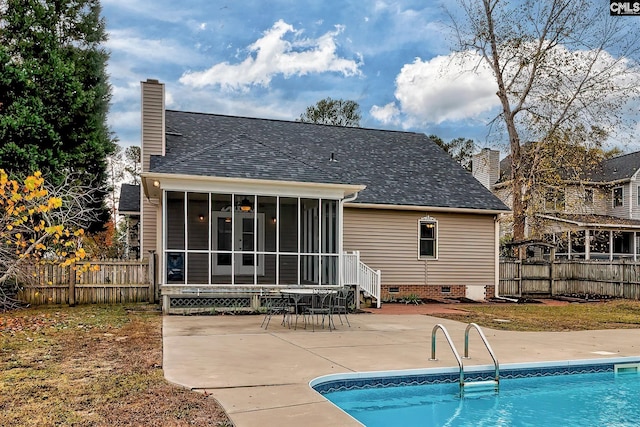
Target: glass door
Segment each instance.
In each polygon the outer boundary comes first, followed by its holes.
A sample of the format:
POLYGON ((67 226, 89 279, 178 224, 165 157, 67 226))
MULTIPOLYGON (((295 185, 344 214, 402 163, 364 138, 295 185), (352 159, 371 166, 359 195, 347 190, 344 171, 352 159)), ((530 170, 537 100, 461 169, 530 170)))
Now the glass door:
POLYGON ((264 275, 263 254, 256 254, 257 251, 263 251, 264 243, 264 214, 257 214, 257 236, 255 230, 254 213, 237 212, 232 215, 228 212, 212 212, 213 224, 214 229, 212 234, 213 266, 213 275, 231 275, 232 257, 235 257, 235 275, 254 275, 254 268, 258 275, 264 275))

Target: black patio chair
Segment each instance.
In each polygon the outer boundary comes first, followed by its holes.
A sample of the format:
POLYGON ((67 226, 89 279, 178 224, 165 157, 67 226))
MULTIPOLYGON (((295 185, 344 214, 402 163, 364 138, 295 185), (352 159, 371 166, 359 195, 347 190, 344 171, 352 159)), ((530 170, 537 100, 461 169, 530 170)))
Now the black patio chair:
POLYGON ((266 311, 261 326, 267 329, 270 322, 272 316, 277 315, 283 315, 282 324, 284 325, 286 321, 286 317, 290 314, 290 306, 288 300, 280 298, 269 298, 266 303, 266 311))
POLYGON ((326 318, 327 324, 330 331, 335 328, 332 317, 335 292, 332 291, 318 290, 313 293, 311 300, 311 305, 305 308, 305 317, 308 317, 308 321, 305 319, 305 329, 307 322, 310 321, 312 325, 312 330, 315 331, 315 326, 319 319, 321 320, 320 325, 324 328, 326 318))
POLYGON ((336 294, 334 300, 332 312, 333 314, 337 314, 341 324, 343 325, 342 315, 350 328, 350 323, 347 315, 349 311, 349 287, 345 287, 339 288, 336 294))

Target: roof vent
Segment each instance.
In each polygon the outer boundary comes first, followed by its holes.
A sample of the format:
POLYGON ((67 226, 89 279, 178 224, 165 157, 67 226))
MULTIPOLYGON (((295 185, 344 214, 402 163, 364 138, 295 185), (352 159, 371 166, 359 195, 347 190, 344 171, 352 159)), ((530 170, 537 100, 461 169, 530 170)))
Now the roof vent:
POLYGON ((335 157, 335 153, 331 152, 333 153, 331 153, 330 162, 338 162, 338 161, 335 157))

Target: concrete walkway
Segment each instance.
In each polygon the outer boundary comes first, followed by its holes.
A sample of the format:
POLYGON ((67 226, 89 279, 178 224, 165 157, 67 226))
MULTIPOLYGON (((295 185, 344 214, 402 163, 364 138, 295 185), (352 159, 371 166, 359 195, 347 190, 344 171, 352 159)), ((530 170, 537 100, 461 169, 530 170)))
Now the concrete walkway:
MULTIPOLYGON (((188 388, 209 393, 223 405, 236 427, 271 426, 287 427, 344 426, 360 425, 310 388, 307 383, 315 377, 334 373, 453 366, 458 366, 441 333, 437 337, 437 362, 429 361, 431 349, 431 329, 439 322, 447 328, 459 352, 463 352, 465 324, 419 314, 392 315, 359 314, 349 316, 351 328, 338 322, 336 331, 303 329, 296 330, 281 326, 279 318, 274 317, 267 331, 260 327, 263 316, 165 316, 163 322, 164 373, 167 380, 188 388)), ((640 329, 572 332, 510 332, 485 329, 483 330, 501 363, 566 360, 640 355, 640 329)), ((473 330, 470 339, 470 359, 464 366, 491 364, 491 359, 473 330)))

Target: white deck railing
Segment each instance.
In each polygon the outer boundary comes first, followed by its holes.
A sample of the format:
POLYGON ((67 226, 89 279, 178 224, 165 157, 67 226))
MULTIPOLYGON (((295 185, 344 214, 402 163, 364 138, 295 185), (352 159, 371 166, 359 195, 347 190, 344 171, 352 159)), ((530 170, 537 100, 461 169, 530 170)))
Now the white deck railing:
MULTIPOLYGON (((359 251, 343 253, 343 285, 356 286, 356 296, 358 296, 361 289, 376 299, 376 306, 380 309, 381 301, 381 274, 380 270, 374 270, 359 260, 360 256, 359 251)), ((359 303, 359 298, 356 297, 356 305, 359 303)))

